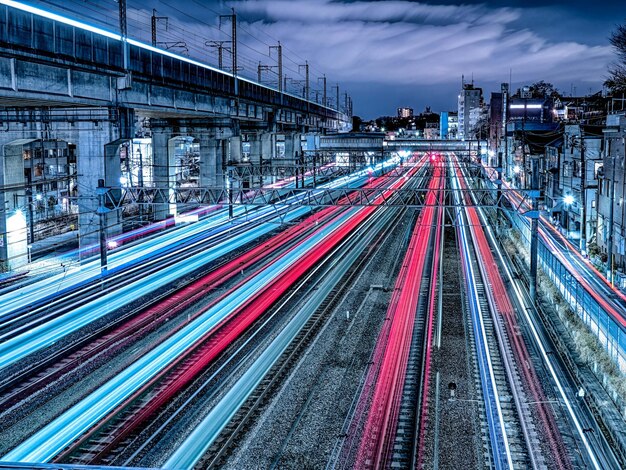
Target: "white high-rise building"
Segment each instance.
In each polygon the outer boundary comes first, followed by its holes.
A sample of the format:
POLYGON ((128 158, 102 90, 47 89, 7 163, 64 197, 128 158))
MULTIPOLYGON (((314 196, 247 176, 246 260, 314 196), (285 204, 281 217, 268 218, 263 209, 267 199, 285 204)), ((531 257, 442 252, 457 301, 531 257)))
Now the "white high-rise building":
POLYGON ((470 136, 472 129, 476 123, 475 121, 478 114, 475 109, 480 107, 482 103, 482 89, 474 87, 473 84, 464 84, 460 94, 458 96, 458 138, 462 140, 470 136))

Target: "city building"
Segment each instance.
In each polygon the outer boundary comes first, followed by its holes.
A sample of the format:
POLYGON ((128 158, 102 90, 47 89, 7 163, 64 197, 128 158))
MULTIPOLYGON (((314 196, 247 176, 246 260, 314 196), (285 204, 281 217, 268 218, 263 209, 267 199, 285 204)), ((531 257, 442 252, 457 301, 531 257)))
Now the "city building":
MULTIPOLYGON (((597 229, 597 243, 601 251, 607 255, 607 263, 623 274, 626 269, 626 220, 625 207, 626 197, 625 158, 626 114, 611 114, 607 116, 604 132, 604 153, 602 166, 599 170, 599 183, 597 208, 598 212, 597 229)), ((618 275, 617 279, 621 287, 625 287, 624 276, 618 275)))
POLYGON ((488 137, 489 141, 489 149, 490 155, 497 155, 499 142, 502 136, 503 104, 502 93, 496 93, 492 92, 490 97, 489 116, 489 133, 488 137))
POLYGON ((469 137, 476 123, 477 115, 475 108, 480 108, 482 105, 482 89, 476 87, 472 84, 464 84, 460 94, 458 96, 458 138, 464 140, 469 137))
POLYGON ((596 235, 598 172, 602 165, 602 150, 603 144, 602 127, 582 124, 572 124, 565 126, 562 138, 562 151, 557 168, 558 184, 557 194, 561 197, 552 209, 554 216, 566 232, 569 238, 586 240, 581 245, 581 249, 585 251, 587 242, 595 241, 596 235))
POLYGON ((555 120, 573 122, 573 121, 588 122, 594 120, 603 119, 607 109, 608 98, 602 96, 601 91, 590 96, 578 97, 562 97, 554 99, 553 114, 555 120))
POLYGON ((440 131, 439 124, 435 123, 427 123, 425 128, 424 131, 424 138, 428 140, 432 140, 441 138, 440 137, 440 131))
POLYGON ((511 97, 509 100, 509 113, 508 120, 512 121, 528 123, 551 123, 554 121, 553 116, 553 101, 549 98, 523 98, 511 97))
POLYGON ((563 202, 563 187, 561 183, 562 174, 563 144, 563 135, 561 132, 557 137, 547 144, 545 148, 544 169, 544 179, 545 183, 544 200, 545 207, 547 211, 551 216, 554 222, 559 221, 561 224, 561 210, 563 202))
POLYGON ((512 182, 519 187, 526 187, 530 170, 529 165, 529 158, 536 157, 541 159, 541 169, 545 171, 545 147, 554 141, 559 133, 555 131, 559 127, 559 123, 553 120, 552 105, 552 100, 548 98, 516 97, 509 97, 508 102, 506 128, 506 141, 504 142, 503 167, 504 178, 512 182))
POLYGON ((413 116, 414 112, 413 108, 407 107, 401 107, 397 109, 397 114, 399 118, 409 118, 413 116))
POLYGON ((457 139, 458 137, 458 113, 454 112, 449 112, 448 115, 448 139, 457 139))
POLYGON ((440 120, 439 127, 440 139, 456 139, 458 134, 458 114, 452 111, 440 113, 440 120))
MULTIPOLYGON (((0 146, 3 164, 0 168, 0 198, 5 204, 4 211, 15 216, 7 225, 16 224, 19 218, 24 220, 24 242, 29 245, 48 236, 55 235, 68 231, 77 224, 78 203, 77 203, 76 146, 63 140, 51 139, 19 138, 0 146)), ((22 247, 18 249, 13 246, 13 250, 7 258, 10 268, 16 268, 28 262, 28 251, 22 247)), ((12 241, 0 237, 1 246, 12 247, 12 241)), ((7 233, 6 228, 0 225, 0 233, 7 233)))
POLYGON ((439 127, 440 131, 440 139, 448 139, 449 128, 448 127, 448 112, 442 112, 440 115, 440 123, 439 127))

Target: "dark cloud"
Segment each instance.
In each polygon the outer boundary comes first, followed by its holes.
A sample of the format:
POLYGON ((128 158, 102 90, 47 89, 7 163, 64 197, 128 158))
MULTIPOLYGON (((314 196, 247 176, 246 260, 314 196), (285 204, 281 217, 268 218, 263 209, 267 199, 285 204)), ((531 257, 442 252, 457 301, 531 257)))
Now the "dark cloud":
POLYGON ((462 74, 468 77, 473 74, 476 83, 495 84, 508 79, 511 72, 516 83, 545 79, 567 89, 574 82, 580 90, 600 88, 608 64, 614 56, 607 42, 608 31, 599 31, 591 35, 600 38, 593 42, 576 40, 576 32, 567 30, 567 23, 577 19, 584 24, 589 23, 559 5, 542 2, 540 7, 527 6, 530 2, 502 2, 455 4, 434 4, 406 1, 364 1, 342 2, 326 0, 241 0, 228 3, 236 8, 243 20, 275 37, 282 38, 291 48, 336 79, 354 87, 356 111, 368 116, 393 111, 393 106, 385 101, 401 89, 406 90, 405 103, 420 108, 427 104, 442 107, 454 102, 462 74), (428 103, 427 98, 436 89, 447 90, 452 99, 428 103), (547 34, 559 30, 570 34, 547 34))
MULTIPOLYGON (((300 65, 309 60, 314 86, 321 74, 326 72, 330 83, 340 82, 342 90, 348 89, 352 93, 356 112, 368 117, 392 112, 399 104, 421 109, 428 105, 437 110, 454 109, 462 75, 489 91, 496 88, 512 74, 513 88, 538 80, 551 81, 562 90, 597 91, 605 78, 608 64, 615 59, 607 39, 617 24, 626 21, 626 5, 623 0, 605 0, 598 2, 583 0, 464 0, 462 4, 451 0, 416 1, 404 0, 193 0, 186 2, 171 0, 129 0, 129 27, 134 37, 150 42, 149 24, 152 8, 171 18, 169 30, 159 29, 159 41, 186 41, 189 56, 216 63, 216 52, 204 46, 207 39, 229 39, 218 27, 218 16, 234 6, 239 18, 240 65, 244 67, 243 75, 255 79, 259 62, 271 66, 276 56, 269 57, 268 46, 280 40, 285 47, 285 75, 302 81, 300 65)), ((106 7, 112 30, 117 20, 114 2, 100 5, 97 13, 92 4, 97 0, 85 0, 83 15, 90 19, 99 19, 106 7)), ((60 0, 33 1, 44 4, 54 3, 69 11, 75 6, 60 0)), ((267 71, 262 81, 275 85, 275 76, 267 71)))

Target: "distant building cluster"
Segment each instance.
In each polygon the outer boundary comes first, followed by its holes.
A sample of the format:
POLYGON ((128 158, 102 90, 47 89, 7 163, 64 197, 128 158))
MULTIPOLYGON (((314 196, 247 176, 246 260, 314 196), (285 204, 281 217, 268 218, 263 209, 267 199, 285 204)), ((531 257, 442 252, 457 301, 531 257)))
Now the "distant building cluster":
POLYGON ((478 106, 484 110, 476 123, 467 107, 467 102, 478 103, 475 96, 468 97, 468 92, 474 90, 463 88, 459 100, 459 137, 487 139, 486 163, 495 168, 501 168, 503 180, 515 188, 543 190, 543 208, 557 229, 576 243, 595 260, 615 267, 617 271, 616 281, 626 288, 626 213, 624 209, 626 190, 624 142, 626 138, 626 114, 623 101, 604 97, 600 93, 582 97, 567 97, 559 95, 551 85, 540 82, 532 86, 523 87, 512 94, 507 83, 502 84, 500 92, 491 94, 489 104, 478 106), (464 113, 462 126, 461 109, 464 113))
POLYGON ((360 124, 355 130, 384 133, 387 139, 455 139, 477 141, 485 164, 501 169, 503 181, 515 188, 530 190, 535 183, 542 192, 542 207, 556 228, 577 244, 597 262, 612 265, 616 270, 616 280, 626 289, 626 159, 625 155, 626 127, 626 100, 605 97, 600 93, 588 96, 563 96, 551 85, 542 81, 513 91, 506 82, 498 90, 485 97, 481 88, 472 83, 462 83, 457 110, 434 113, 428 108, 416 116, 410 107, 397 108, 397 116, 380 118, 360 124), (535 167, 537 182, 531 181, 535 167))
POLYGON ((360 121, 353 124, 353 132, 383 132, 392 138, 396 136, 412 138, 439 138, 439 127, 440 115, 435 113, 428 107, 422 112, 416 115, 412 108, 405 107, 397 109, 397 116, 383 116, 367 122, 360 121))
POLYGON ((407 107, 401 107, 397 109, 397 116, 400 118, 408 118, 413 117, 414 113, 414 112, 413 108, 407 107))

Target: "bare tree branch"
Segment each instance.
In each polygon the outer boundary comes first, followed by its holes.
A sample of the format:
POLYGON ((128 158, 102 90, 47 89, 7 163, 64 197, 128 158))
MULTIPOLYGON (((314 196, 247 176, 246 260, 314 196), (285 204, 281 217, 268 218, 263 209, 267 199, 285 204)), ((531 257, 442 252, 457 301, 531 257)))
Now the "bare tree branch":
POLYGON ((604 84, 614 93, 621 93, 626 92, 626 25, 620 25, 611 35, 609 39, 616 52, 618 61, 609 68, 609 77, 604 84))

